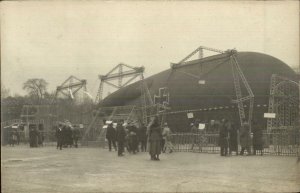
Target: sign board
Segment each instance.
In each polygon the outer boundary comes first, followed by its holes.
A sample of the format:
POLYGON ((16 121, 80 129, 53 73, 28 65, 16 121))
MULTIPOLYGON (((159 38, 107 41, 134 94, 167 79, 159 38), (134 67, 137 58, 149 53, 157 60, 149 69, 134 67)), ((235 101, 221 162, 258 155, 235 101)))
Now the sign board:
POLYGON ((205 129, 205 124, 201 123, 200 122, 198 129, 202 130, 205 129))
POLYGON ((14 129, 18 129, 18 126, 17 125, 13 125, 12 128, 14 129))
POLYGON ((188 120, 189 119, 194 118, 193 113, 187 113, 188 120))
POLYGON ((274 113, 264 113, 264 118, 276 118, 276 114, 274 113))
POLYGON ((83 124, 79 124, 79 128, 82 129, 84 128, 83 124))
POLYGON ((198 84, 203 85, 205 84, 205 80, 200 80, 199 79, 198 84))

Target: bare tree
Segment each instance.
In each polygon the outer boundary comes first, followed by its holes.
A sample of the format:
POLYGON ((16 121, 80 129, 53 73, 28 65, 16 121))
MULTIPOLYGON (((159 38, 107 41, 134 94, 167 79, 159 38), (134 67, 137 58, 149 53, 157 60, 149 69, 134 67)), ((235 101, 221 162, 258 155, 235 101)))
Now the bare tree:
POLYGON ((24 83, 23 84, 23 89, 27 91, 30 97, 32 97, 36 103, 41 104, 43 99, 44 98, 47 91, 47 87, 48 83, 43 79, 39 79, 35 78, 36 79, 29 79, 24 83))
POLYGON ((6 98, 10 96, 10 90, 7 88, 1 83, 1 99, 2 99, 6 98))

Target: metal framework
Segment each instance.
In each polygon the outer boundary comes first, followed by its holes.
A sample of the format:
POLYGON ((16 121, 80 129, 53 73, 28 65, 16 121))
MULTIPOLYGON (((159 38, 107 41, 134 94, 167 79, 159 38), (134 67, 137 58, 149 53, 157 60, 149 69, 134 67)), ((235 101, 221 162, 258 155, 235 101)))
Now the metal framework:
POLYGON ((96 103, 99 103, 103 98, 103 93, 104 83, 112 87, 119 89, 126 86, 131 83, 134 79, 140 76, 142 80, 144 69, 144 67, 133 67, 123 63, 120 63, 105 75, 99 75, 100 83, 99 87, 95 100, 96 103), (124 83, 123 84, 123 79, 126 78, 130 78, 124 83), (116 84, 112 82, 114 80, 118 80, 118 84, 116 84))
POLYGON ((152 106, 154 103, 152 99, 151 95, 146 82, 145 82, 143 74, 141 76, 141 85, 140 83, 141 89, 141 105, 142 117, 142 121, 146 126, 148 122, 148 116, 151 111, 148 111, 147 106, 152 106))
MULTIPOLYGON (((104 83, 108 84, 108 85, 113 87, 119 89, 126 86, 132 82, 135 78, 140 77, 141 101, 141 107, 132 106, 118 107, 111 107, 107 108, 105 107, 101 107, 97 109, 95 115, 89 125, 84 135, 84 140, 86 137, 90 131, 95 125, 100 116, 102 119, 118 121, 116 120, 123 120, 127 122, 131 120, 139 120, 137 111, 141 112, 141 118, 143 123, 146 124, 148 123, 149 114, 151 114, 151 109, 150 111, 148 107, 153 105, 153 101, 149 90, 147 84, 144 79, 143 72, 144 74, 144 67, 133 67, 122 63, 119 64, 104 76, 99 75, 100 83, 95 102, 98 103, 102 100, 103 94, 103 89, 104 83), (111 82, 113 80, 118 80, 118 85, 111 82), (123 83, 123 78, 129 78, 124 84, 123 83), (108 108, 112 111, 107 111, 108 108), (125 71, 124 68, 128 68, 125 71)), ((104 134, 100 134, 100 138, 104 134)))
POLYGON ((204 51, 203 53, 204 50, 220 53, 224 53, 226 52, 218 49, 212 48, 211 48, 203 46, 201 46, 199 47, 187 56, 177 63, 180 65, 184 64, 186 61, 197 53, 199 54, 199 59, 202 59, 204 55, 204 51))
POLYGON ((72 75, 64 81, 61 85, 57 87, 54 99, 55 101, 59 94, 63 94, 65 96, 73 99, 76 93, 82 88, 85 93, 87 93, 86 83, 87 84, 86 80, 82 79, 82 80, 72 75))
POLYGON ((243 73, 243 72, 240 67, 236 58, 236 51, 232 49, 230 59, 232 70, 233 77, 235 90, 236 95, 236 99, 231 101, 236 104, 237 104, 239 112, 240 122, 242 125, 242 119, 246 119, 251 126, 253 111, 254 99, 254 95, 250 86, 243 73), (240 80, 246 89, 247 93, 247 94, 243 96, 243 92, 242 94, 240 80), (246 104, 248 100, 249 104, 248 107, 248 115, 246 115, 245 110, 245 102, 246 104))
POLYGON ((275 74, 273 74, 271 78, 270 93, 268 113, 275 113, 276 117, 272 120, 271 118, 267 120, 267 130, 277 129, 281 129, 295 126, 299 118, 299 83, 296 82, 288 78, 275 74))
POLYGON ((231 101, 236 104, 238 104, 237 105, 239 112, 240 123, 242 124, 242 120, 245 119, 251 124, 252 120, 253 109, 254 101, 254 95, 250 86, 244 75, 244 74, 239 65, 236 56, 237 51, 233 49, 233 50, 222 51, 222 50, 200 46, 195 50, 176 64, 171 64, 172 69, 185 74, 189 76, 200 80, 200 76, 197 76, 192 74, 176 70, 180 67, 186 64, 187 60, 197 53, 199 53, 199 59, 203 58, 203 50, 206 50, 215 52, 223 54, 227 53, 229 58, 230 58, 230 62, 232 70, 233 80, 235 90, 236 98, 236 99, 231 101), (247 92, 247 93, 243 94, 242 91, 242 86, 244 86, 247 92), (246 115, 245 111, 245 107, 248 106, 248 112, 246 115), (247 101, 250 104, 246 105, 247 101))

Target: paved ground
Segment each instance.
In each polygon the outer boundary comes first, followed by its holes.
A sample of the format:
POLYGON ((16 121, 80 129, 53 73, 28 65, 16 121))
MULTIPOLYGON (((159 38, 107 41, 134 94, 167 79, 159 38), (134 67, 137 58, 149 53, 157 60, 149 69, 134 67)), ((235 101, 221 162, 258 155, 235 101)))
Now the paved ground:
POLYGON ((243 156, 222 157, 215 154, 183 153, 174 153, 161 156, 161 161, 150 161, 147 153, 140 153, 136 155, 127 155, 124 157, 117 157, 115 152, 107 152, 107 150, 96 148, 71 148, 60 151, 52 147, 47 147, 31 149, 26 146, 20 146, 16 147, 2 147, 1 171, 2 185, 2 193, 14 192, 16 193, 29 192, 33 193, 54 192, 160 192, 181 192, 185 191, 194 192, 198 191, 205 192, 221 191, 234 192, 251 192, 255 191, 280 192, 300 192, 300 163, 297 163, 295 157, 256 156, 243 156))

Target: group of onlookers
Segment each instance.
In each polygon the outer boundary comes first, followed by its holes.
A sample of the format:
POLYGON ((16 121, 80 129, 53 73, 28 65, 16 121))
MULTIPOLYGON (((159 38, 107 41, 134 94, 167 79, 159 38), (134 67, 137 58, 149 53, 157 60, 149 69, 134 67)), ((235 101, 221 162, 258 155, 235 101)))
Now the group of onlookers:
POLYGON ((231 155, 233 153, 231 152, 236 152, 236 155, 241 154, 239 155, 244 155, 245 150, 247 151, 247 155, 251 155, 252 154, 251 150, 251 146, 253 146, 253 153, 255 156, 258 150, 262 156, 263 154, 263 136, 262 129, 255 124, 253 124, 252 131, 251 129, 250 131, 250 126, 248 122, 245 120, 242 121, 242 125, 239 129, 232 123, 228 120, 224 119, 223 118, 221 127, 219 133, 219 145, 221 149, 220 153, 222 157, 223 156, 231 155), (241 152, 238 152, 238 140, 239 138, 241 148, 241 152), (251 136, 251 131, 253 132, 253 139, 251 136))
POLYGON ((29 143, 30 147, 36 147, 43 146, 44 138, 44 136, 43 131, 41 131, 36 128, 29 128, 29 143))
POLYGON ((163 129, 160 124, 157 117, 153 117, 147 128, 144 124, 139 125, 139 126, 133 123, 124 123, 122 120, 115 124, 110 121, 107 122, 106 138, 108 142, 108 147, 110 152, 112 150, 112 146, 118 152, 118 156, 123 156, 126 148, 129 153, 134 154, 139 151, 144 152, 147 150, 147 141, 149 145, 148 149, 152 160, 159 160, 159 156, 161 152, 166 152, 167 150, 171 153, 173 149, 172 143, 169 141, 170 137, 171 131, 167 124, 168 123, 164 123, 163 129))
POLYGON ((9 133, 9 144, 10 146, 14 146, 15 144, 19 145, 20 141, 20 131, 19 133, 18 129, 12 129, 9 133))
POLYGON ((75 146, 77 149, 78 145, 78 141, 80 137, 80 131, 78 126, 66 125, 68 124, 59 123, 57 128, 56 129, 55 135, 57 139, 57 149, 63 150, 61 149, 64 147, 71 147, 75 146))
POLYGON ((146 129, 147 129, 143 124, 139 127, 133 123, 126 124, 122 120, 117 123, 112 123, 112 121, 108 121, 107 123, 106 138, 108 142, 109 151, 113 150, 112 149, 112 145, 116 152, 118 149, 118 154, 119 156, 123 156, 124 151, 125 147, 129 153, 133 153, 134 155, 136 152, 143 151, 141 152, 146 151, 146 140, 147 142, 146 129))

